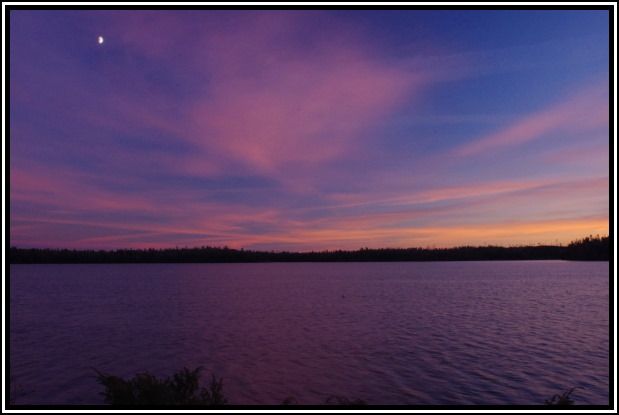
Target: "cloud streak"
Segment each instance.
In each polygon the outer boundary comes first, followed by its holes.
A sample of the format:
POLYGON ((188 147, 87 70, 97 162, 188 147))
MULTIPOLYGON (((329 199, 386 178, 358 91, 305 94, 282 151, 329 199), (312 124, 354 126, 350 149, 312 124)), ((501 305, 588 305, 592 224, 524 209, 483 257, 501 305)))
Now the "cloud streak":
POLYGON ((457 148, 456 154, 463 157, 484 154, 525 144, 532 141, 544 138, 545 135, 551 132, 567 132, 572 133, 589 131, 596 128, 608 126, 608 85, 604 83, 600 85, 590 86, 572 95, 561 102, 527 116, 499 131, 476 139, 457 148))

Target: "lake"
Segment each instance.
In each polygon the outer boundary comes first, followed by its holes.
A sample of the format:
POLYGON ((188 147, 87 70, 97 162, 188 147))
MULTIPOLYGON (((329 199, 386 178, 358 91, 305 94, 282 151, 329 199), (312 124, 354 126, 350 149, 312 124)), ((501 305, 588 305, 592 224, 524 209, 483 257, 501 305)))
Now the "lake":
POLYGON ((301 404, 321 404, 332 394, 379 405, 466 404, 542 404, 554 394, 578 386, 573 395, 577 404, 609 405, 609 262, 526 261, 495 261, 489 262, 297 263, 205 264, 10 265, 10 371, 15 387, 14 404, 103 404, 100 387, 91 368, 125 377, 147 371, 159 376, 170 375, 184 367, 204 366, 204 381, 213 373, 224 379, 223 391, 231 404, 278 404, 291 395, 301 404))

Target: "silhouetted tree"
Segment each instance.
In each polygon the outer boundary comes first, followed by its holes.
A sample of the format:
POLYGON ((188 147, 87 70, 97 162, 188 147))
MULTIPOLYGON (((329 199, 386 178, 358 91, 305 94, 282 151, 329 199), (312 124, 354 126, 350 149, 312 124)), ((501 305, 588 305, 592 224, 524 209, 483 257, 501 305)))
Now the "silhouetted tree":
POLYGON ((12 247, 9 252, 9 263, 23 263, 197 263, 220 262, 333 262, 360 261, 457 261, 480 260, 541 260, 556 259, 608 261, 611 254, 610 240, 608 236, 600 237, 589 236, 564 246, 542 245, 509 247, 491 246, 477 247, 467 246, 451 248, 387 248, 373 249, 363 248, 355 251, 287 252, 237 250, 226 247, 222 248, 209 247, 161 249, 79 250, 55 249, 29 249, 12 247))

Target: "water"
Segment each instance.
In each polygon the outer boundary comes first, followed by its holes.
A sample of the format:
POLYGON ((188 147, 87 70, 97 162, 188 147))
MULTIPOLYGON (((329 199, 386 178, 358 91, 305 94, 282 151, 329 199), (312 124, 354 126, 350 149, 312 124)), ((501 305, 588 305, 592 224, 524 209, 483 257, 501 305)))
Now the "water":
POLYGON ((29 404, 103 404, 91 367, 126 377, 145 370, 162 377, 184 367, 204 366, 208 378, 211 372, 224 378, 224 393, 231 404, 278 404, 291 395, 301 404, 320 404, 331 394, 363 399, 370 404, 401 405, 434 404, 541 404, 552 395, 579 385, 573 396, 578 404, 609 404, 609 267, 607 262, 504 261, 496 262, 200 264, 10 265, 10 369, 15 385, 14 402, 29 404))

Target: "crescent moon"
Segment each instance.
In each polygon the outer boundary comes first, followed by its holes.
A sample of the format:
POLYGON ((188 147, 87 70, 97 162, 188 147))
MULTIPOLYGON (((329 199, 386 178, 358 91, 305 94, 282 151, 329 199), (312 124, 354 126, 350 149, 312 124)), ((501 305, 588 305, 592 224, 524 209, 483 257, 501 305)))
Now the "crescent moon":
POLYGON ((100 45, 104 43, 104 38, 102 36, 98 36, 97 41, 99 45, 100 43, 100 45))

